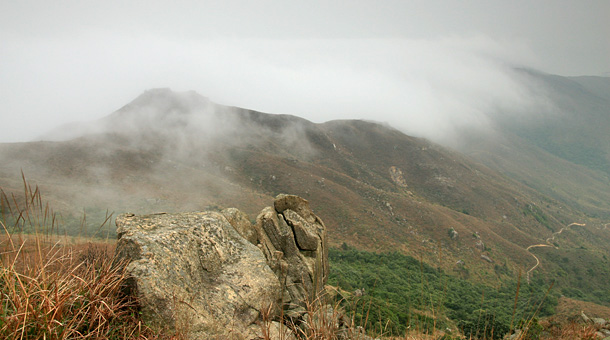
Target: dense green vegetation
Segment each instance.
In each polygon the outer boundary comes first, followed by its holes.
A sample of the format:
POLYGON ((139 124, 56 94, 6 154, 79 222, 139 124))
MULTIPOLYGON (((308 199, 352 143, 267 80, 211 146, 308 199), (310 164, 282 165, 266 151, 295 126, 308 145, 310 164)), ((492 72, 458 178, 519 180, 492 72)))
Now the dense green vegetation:
POLYGON ((518 131, 518 135, 525 138, 535 145, 556 156, 567 160, 576 164, 582 165, 591 169, 610 173, 610 164, 602 142, 597 141, 594 136, 581 132, 584 130, 590 130, 590 126, 586 125, 578 127, 574 129, 575 124, 571 124, 567 126, 562 126, 559 122, 541 127, 531 127, 518 131))
POLYGON ((608 277, 610 277, 610 262, 605 254, 593 252, 583 248, 576 248, 561 251, 539 250, 539 258, 550 267, 551 275, 556 277, 559 288, 562 294, 568 297, 584 301, 587 301, 606 306, 610 306, 610 288, 608 284, 608 277))
POLYGON ((354 249, 345 245, 340 249, 330 249, 329 256, 331 267, 330 284, 335 285, 348 292, 364 289, 366 293, 359 298, 354 294, 345 294, 345 308, 351 312, 356 322, 361 322, 365 328, 380 333, 403 335, 408 328, 426 332, 434 328, 446 330, 456 326, 466 335, 475 337, 500 338, 512 328, 517 328, 520 322, 531 320, 536 316, 552 315, 557 304, 558 293, 551 289, 551 284, 538 280, 528 285, 524 282, 513 281, 499 282, 495 287, 470 282, 445 273, 412 257, 393 252, 379 254, 354 249))

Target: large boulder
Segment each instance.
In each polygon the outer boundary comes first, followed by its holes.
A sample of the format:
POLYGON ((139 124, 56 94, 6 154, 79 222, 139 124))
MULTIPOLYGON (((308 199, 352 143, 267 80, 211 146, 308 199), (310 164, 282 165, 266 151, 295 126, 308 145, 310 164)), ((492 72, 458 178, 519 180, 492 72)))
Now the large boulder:
POLYGON ((226 209, 221 212, 203 212, 172 214, 157 214, 141 216, 126 214, 118 216, 116 222, 118 229, 117 260, 127 260, 127 277, 126 292, 138 298, 145 321, 182 332, 190 339, 249 339, 261 337, 289 339, 284 332, 290 328, 278 322, 294 325, 301 323, 309 302, 316 300, 323 290, 329 274, 326 228, 320 218, 313 213, 307 200, 291 195, 279 195, 274 202, 274 206, 265 208, 258 216, 256 224, 252 225, 245 214, 234 208, 226 209))
POLYGON ((131 214, 120 215, 116 221, 118 229, 117 259, 128 259, 127 271, 129 275, 127 287, 129 293, 137 296, 141 305, 144 319, 155 324, 184 332, 192 339, 250 339, 260 332, 261 310, 273 315, 273 306, 278 306, 281 298, 281 288, 279 279, 270 268, 262 252, 250 241, 255 240, 247 229, 242 214, 234 211, 225 212, 234 223, 240 223, 242 236, 222 213, 206 212, 138 216, 131 214))
POLYGON ((328 250, 326 235, 326 229, 321 219, 313 213, 307 200, 297 196, 280 194, 276 197, 273 207, 267 207, 258 215, 255 227, 258 235, 259 246, 267 259, 269 265, 279 279, 282 287, 282 306, 287 316, 295 318, 301 317, 304 313, 308 303, 313 302, 324 288, 329 273, 328 250))

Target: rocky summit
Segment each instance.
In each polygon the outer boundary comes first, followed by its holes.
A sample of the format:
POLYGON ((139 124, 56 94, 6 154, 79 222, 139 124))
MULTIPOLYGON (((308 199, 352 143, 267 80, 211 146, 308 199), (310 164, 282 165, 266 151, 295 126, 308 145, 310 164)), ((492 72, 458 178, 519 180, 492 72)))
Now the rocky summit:
POLYGON ((259 215, 254 226, 245 214, 233 208, 218 212, 200 212, 169 214, 163 213, 147 215, 121 214, 116 220, 118 238, 117 259, 127 261, 128 279, 125 292, 138 298, 144 318, 151 323, 186 332, 191 339, 225 338, 244 339, 258 338, 264 329, 274 331, 277 338, 281 329, 278 320, 289 320, 294 325, 304 316, 307 303, 318 297, 328 277, 328 253, 324 223, 310 208, 306 199, 290 195, 278 195, 272 207, 266 207, 259 215), (263 322, 268 324, 261 329, 263 322))

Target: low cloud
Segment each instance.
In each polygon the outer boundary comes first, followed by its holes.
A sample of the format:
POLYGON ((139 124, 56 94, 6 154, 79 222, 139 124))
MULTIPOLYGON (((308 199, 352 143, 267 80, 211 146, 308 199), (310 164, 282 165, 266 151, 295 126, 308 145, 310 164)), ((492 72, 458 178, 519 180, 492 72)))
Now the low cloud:
POLYGON ((168 87, 178 91, 194 90, 216 102, 271 113, 296 115, 317 122, 339 119, 364 119, 385 122, 409 134, 448 144, 464 129, 488 131, 492 128, 490 116, 497 113, 527 115, 549 105, 548 101, 516 74, 514 68, 536 62, 535 57, 526 47, 517 43, 495 41, 484 36, 458 37, 430 40, 388 39, 283 40, 241 39, 169 41, 154 37, 132 40, 117 40, 110 36, 99 35, 82 41, 76 45, 64 44, 60 41, 23 47, 29 42, 15 43, 32 55, 33 71, 24 76, 24 89, 35 95, 36 100, 29 101, 17 94, 5 104, 3 109, 26 113, 25 118, 15 118, 12 140, 30 139, 41 135, 52 126, 72 121, 99 118, 115 110, 147 88, 168 87), (44 80, 55 79, 53 94, 47 91, 48 84, 38 84, 32 79, 42 72, 53 73, 44 80))

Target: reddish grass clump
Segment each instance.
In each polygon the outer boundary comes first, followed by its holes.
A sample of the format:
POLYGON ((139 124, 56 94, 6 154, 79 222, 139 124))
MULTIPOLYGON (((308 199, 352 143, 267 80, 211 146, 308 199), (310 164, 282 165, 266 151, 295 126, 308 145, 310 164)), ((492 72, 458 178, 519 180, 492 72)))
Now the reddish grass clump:
POLYGON ((161 330, 154 330, 142 322, 139 316, 137 301, 122 294, 125 277, 125 264, 114 260, 114 244, 92 239, 87 242, 67 237, 53 236, 58 230, 56 217, 47 204, 43 204, 38 187, 32 188, 23 177, 25 197, 19 198, 0 189, 0 235, 0 286, 0 339, 148 339, 173 338, 162 334, 161 330))
POLYGON ((73 246, 50 242, 37 235, 30 235, 15 237, 7 234, 2 240, 0 287, 2 309, 0 313, 0 338, 46 339, 101 338, 119 339, 136 338, 159 338, 158 334, 139 321, 136 301, 121 294, 122 283, 125 277, 124 265, 112 261, 112 245, 102 243, 73 246))

